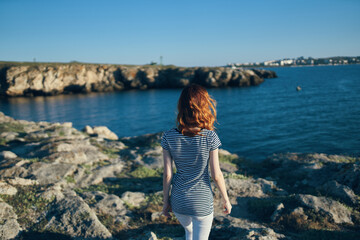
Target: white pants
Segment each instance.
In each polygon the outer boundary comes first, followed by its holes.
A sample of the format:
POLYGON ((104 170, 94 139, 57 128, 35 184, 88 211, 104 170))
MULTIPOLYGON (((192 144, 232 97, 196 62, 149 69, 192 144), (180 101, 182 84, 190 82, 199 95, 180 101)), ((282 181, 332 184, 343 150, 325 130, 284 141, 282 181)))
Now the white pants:
POLYGON ((213 212, 209 215, 200 217, 195 216, 185 215, 174 212, 174 213, 176 217, 184 228, 185 230, 186 236, 186 240, 208 240, 212 224, 213 218, 213 212))

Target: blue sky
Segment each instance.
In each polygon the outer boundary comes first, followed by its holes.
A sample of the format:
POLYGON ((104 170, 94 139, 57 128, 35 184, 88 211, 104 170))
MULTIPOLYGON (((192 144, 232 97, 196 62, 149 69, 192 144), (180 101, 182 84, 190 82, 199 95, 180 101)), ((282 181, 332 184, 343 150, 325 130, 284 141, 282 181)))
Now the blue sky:
POLYGON ((152 61, 159 62, 159 57, 163 55, 163 63, 181 66, 212 66, 223 65, 229 62, 250 62, 301 56, 323 57, 334 56, 360 56, 360 0, 354 0, 271 0, 234 1, 224 0, 214 1, 186 0, 178 1, 118 0, 88 1, 76 0, 69 1, 11 0, 0 0, 0 60, 13 61, 26 61, 57 62, 77 61, 99 63, 132 64, 146 64, 152 61))

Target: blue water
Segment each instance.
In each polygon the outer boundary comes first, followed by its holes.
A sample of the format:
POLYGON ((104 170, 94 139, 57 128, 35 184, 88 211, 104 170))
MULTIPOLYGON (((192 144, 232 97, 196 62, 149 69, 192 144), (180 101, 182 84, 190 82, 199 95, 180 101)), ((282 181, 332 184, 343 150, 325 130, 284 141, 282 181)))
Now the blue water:
MULTIPOLYGON (((223 144, 223 148, 247 158, 257 160, 263 159, 273 153, 286 152, 296 152, 300 153, 317 152, 332 154, 341 154, 360 155, 360 65, 349 65, 347 66, 287 67, 283 68, 274 68, 279 77, 275 79, 268 79, 262 84, 256 87, 242 88, 210 89, 209 93, 217 100, 218 119, 217 132, 223 144), (296 86, 301 86, 302 91, 296 91, 296 86)), ((120 137, 127 136, 132 136, 163 131, 175 126, 176 110, 176 105, 181 89, 162 90, 128 91, 114 93, 100 93, 85 95, 74 95, 47 97, 0 99, 0 111, 17 119, 23 119, 37 121, 63 122, 68 121, 73 122, 75 128, 81 129, 86 125, 97 126, 106 125, 120 137)))

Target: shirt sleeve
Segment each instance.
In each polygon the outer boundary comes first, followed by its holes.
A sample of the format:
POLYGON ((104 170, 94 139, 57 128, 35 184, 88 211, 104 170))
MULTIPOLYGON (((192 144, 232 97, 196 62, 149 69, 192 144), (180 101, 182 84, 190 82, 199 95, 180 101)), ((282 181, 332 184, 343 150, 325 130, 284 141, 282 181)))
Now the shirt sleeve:
POLYGON ((210 151, 216 150, 218 147, 222 145, 222 144, 218 136, 215 132, 213 132, 211 141, 210 146, 210 151))
POLYGON ((168 150, 169 150, 169 146, 166 136, 166 134, 164 133, 161 140, 161 145, 163 149, 168 150))

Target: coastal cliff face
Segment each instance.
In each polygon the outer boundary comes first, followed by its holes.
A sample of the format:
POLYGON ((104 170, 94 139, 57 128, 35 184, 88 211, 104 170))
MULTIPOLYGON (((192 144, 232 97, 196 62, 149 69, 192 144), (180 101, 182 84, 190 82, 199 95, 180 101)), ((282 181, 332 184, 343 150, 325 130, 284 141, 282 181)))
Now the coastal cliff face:
POLYGON ((12 97, 19 96, 54 95, 72 93, 105 92, 132 89, 167 88, 181 88, 191 83, 196 83, 209 88, 224 87, 241 87, 257 85, 263 82, 265 78, 273 78, 277 76, 274 71, 256 69, 252 70, 248 70, 232 69, 219 67, 213 68, 201 67, 197 68, 141 66, 134 66, 130 67, 124 66, 81 64, 42 65, 40 64, 35 66, 9 66, 0 68, 0 95, 12 97))
MULTIPOLYGON (((108 128, 87 126, 81 131, 73 128, 71 122, 62 123, 36 122, 14 119, 0 112, 0 239, 130 239, 134 240, 165 239, 183 239, 184 232, 175 217, 167 218, 161 215, 163 199, 162 186, 163 158, 160 143, 162 133, 147 134, 142 136, 120 138, 108 128)), ((209 239, 249 240, 258 239, 284 240, 311 239, 360 239, 360 158, 338 155, 331 155, 315 153, 306 154, 290 153, 272 155, 260 162, 253 162, 242 158, 223 149, 219 149, 220 166, 225 178, 229 198, 233 206, 231 215, 222 214, 222 202, 219 189, 212 183, 214 194, 214 220, 209 239)))

